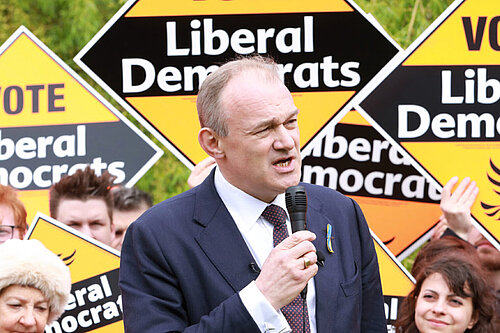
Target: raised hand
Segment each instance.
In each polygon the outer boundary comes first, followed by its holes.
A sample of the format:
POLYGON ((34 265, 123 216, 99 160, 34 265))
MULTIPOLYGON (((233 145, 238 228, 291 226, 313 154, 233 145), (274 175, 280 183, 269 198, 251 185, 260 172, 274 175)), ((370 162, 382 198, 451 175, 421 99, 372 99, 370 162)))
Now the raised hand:
POLYGON ((443 188, 440 206, 447 224, 449 228, 462 238, 467 240, 469 232, 472 226, 471 221, 471 208, 478 194, 479 190, 475 181, 471 181, 469 177, 464 178, 458 185, 454 191, 452 192, 453 187, 457 184, 459 178, 455 176, 451 178, 443 188))

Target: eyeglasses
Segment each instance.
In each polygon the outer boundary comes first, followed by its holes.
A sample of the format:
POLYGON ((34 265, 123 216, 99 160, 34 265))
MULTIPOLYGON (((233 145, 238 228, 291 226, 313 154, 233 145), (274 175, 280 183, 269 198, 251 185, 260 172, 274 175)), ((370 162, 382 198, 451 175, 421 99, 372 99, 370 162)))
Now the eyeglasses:
POLYGON ((0 243, 6 242, 5 241, 13 238, 14 230, 16 228, 15 226, 7 225, 0 225, 0 243))

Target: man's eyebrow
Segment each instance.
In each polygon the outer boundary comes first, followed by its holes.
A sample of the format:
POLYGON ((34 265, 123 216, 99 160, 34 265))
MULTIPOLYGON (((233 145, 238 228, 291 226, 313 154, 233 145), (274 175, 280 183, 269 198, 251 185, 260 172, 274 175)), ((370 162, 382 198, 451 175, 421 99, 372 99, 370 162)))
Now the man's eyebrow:
POLYGON ((275 117, 272 118, 263 120, 259 122, 254 126, 253 125, 252 131, 256 131, 260 129, 265 128, 276 123, 277 122, 277 118, 275 117))
POLYGON ((301 109, 296 108, 292 113, 290 113, 289 117, 287 119, 294 117, 295 117, 299 114, 300 110, 301 109))
MULTIPOLYGON (((253 130, 257 130, 261 128, 264 128, 270 125, 272 125, 279 122, 276 116, 272 118, 263 120, 262 121, 257 123, 253 128, 253 130)), ((297 107, 294 111, 289 114, 285 120, 287 120, 291 118, 296 117, 300 111, 297 107)))

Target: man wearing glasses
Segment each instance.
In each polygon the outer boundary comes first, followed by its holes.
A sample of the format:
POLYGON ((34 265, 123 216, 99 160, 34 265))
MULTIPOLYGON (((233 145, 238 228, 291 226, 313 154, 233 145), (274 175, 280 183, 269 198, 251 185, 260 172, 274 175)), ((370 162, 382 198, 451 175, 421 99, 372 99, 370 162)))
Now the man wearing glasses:
POLYGON ((26 221, 27 214, 24 205, 19 199, 15 190, 8 186, 0 185, 0 243, 2 243, 9 239, 15 238, 19 239, 23 238, 28 228, 26 221))

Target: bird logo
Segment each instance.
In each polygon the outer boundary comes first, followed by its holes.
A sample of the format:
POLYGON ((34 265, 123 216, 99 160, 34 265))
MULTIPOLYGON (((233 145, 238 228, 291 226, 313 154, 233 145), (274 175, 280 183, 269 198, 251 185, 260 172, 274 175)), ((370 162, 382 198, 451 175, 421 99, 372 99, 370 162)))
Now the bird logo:
POLYGON ((67 265, 65 266, 69 266, 74 262, 75 258, 76 250, 74 250, 73 253, 68 256, 64 257, 61 256, 63 256, 62 252, 61 254, 58 254, 58 257, 67 265))
MULTIPOLYGON (((491 175, 488 171, 487 177, 493 188, 493 191, 499 195, 500 195, 500 168, 495 165, 490 158, 490 165, 492 170, 491 175)), ((486 215, 497 220, 500 220, 500 205, 496 205, 488 203, 481 201, 481 206, 485 212, 486 215)))

